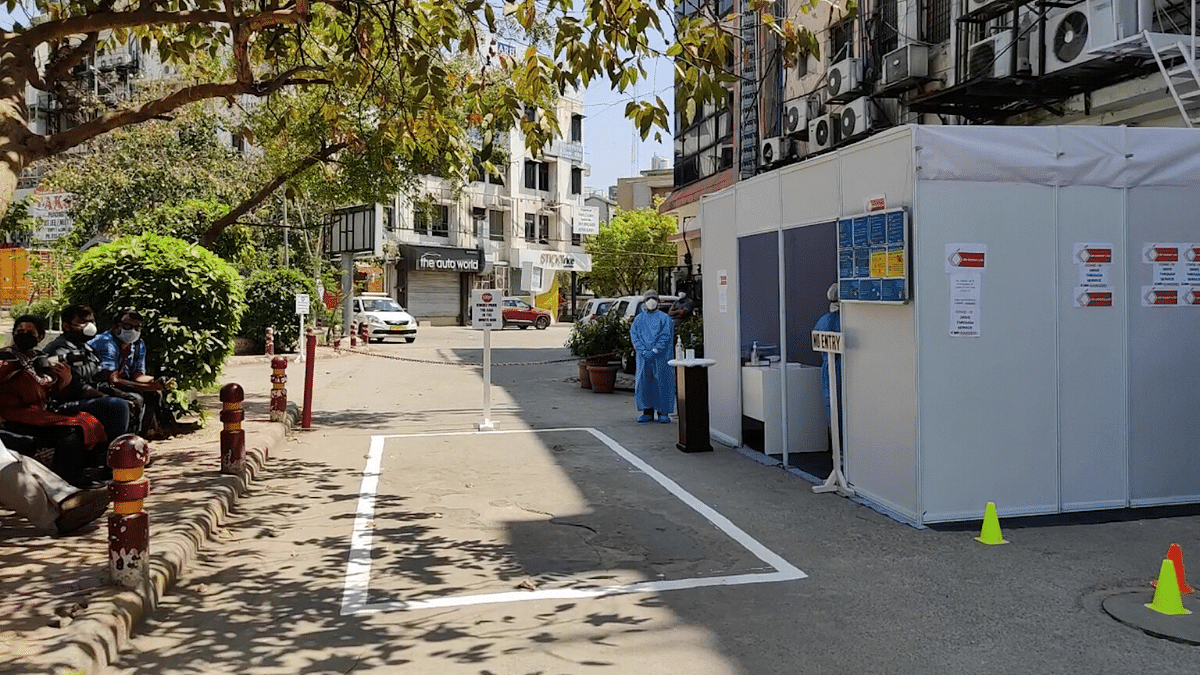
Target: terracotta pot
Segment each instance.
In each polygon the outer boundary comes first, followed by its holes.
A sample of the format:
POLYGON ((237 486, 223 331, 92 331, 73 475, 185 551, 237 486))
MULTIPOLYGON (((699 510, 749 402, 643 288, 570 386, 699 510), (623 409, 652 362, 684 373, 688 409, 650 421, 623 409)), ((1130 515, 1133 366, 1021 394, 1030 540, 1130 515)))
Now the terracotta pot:
POLYGON ((583 389, 591 389, 592 385, 588 368, 588 363, 582 360, 578 362, 580 384, 583 389))
POLYGON ((618 368, 617 366, 602 365, 587 365, 592 386, 593 393, 613 393, 615 385, 616 375, 618 368))

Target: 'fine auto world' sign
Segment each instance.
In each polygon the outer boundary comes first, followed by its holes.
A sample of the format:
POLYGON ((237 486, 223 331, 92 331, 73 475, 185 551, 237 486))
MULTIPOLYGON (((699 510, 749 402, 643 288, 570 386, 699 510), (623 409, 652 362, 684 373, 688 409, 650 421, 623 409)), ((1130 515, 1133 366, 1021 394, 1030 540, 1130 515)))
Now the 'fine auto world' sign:
POLYGON ((476 249, 406 245, 402 250, 409 269, 421 271, 439 271, 459 273, 478 273, 481 269, 480 251, 476 249))

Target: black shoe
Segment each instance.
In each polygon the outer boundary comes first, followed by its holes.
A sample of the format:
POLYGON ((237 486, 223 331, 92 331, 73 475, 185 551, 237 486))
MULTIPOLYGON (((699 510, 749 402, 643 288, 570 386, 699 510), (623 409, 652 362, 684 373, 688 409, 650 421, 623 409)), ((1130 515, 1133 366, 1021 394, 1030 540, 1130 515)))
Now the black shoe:
POLYGON ((109 494, 107 488, 100 488, 80 491, 63 500, 59 505, 61 512, 55 522, 56 529, 59 535, 65 535, 73 532, 92 522, 105 514, 108 508, 109 500, 109 494))

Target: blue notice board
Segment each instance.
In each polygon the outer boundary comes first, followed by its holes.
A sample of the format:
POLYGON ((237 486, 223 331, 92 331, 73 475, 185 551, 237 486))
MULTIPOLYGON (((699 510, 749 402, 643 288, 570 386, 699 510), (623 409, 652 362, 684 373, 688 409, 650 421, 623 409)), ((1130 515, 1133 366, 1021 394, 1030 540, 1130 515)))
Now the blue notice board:
POLYGON ((839 291, 841 300, 853 302, 904 303, 911 299, 911 284, 909 279, 910 259, 910 232, 907 210, 899 208, 840 218, 837 225, 839 291))

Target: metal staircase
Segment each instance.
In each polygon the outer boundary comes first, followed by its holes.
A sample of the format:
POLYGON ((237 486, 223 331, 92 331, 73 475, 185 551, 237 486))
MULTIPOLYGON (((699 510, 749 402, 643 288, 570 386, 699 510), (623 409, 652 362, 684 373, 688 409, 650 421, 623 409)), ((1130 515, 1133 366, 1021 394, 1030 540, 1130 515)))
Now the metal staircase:
POLYGON ((1191 0, 1190 36, 1144 32, 1143 36, 1164 79, 1168 89, 1183 119, 1185 126, 1189 128, 1200 126, 1200 70, 1198 66, 1200 55, 1197 51, 1196 5, 1198 0, 1191 0))

